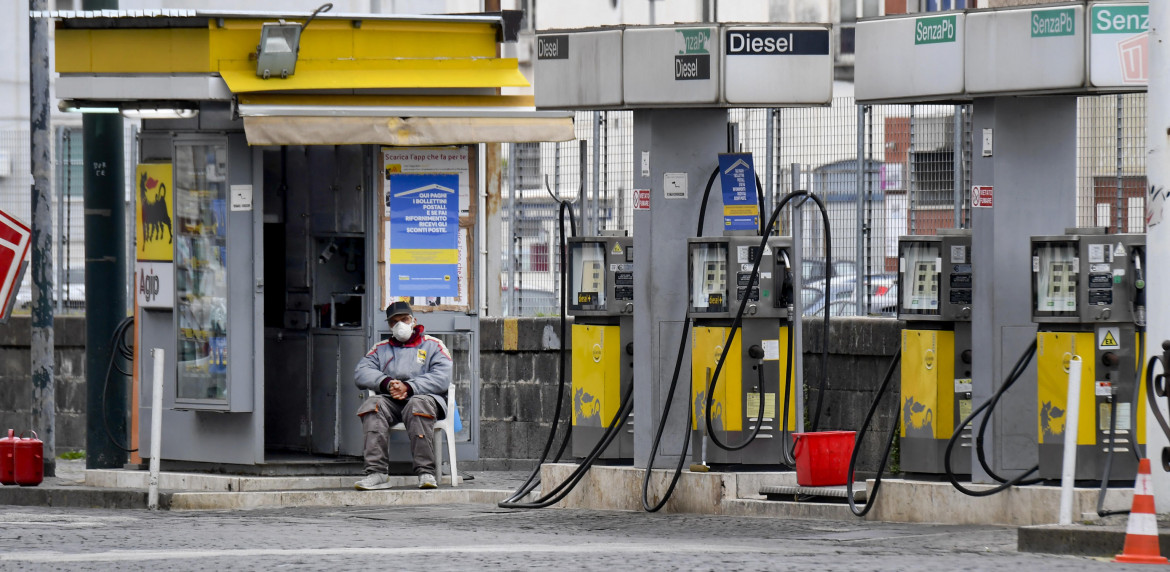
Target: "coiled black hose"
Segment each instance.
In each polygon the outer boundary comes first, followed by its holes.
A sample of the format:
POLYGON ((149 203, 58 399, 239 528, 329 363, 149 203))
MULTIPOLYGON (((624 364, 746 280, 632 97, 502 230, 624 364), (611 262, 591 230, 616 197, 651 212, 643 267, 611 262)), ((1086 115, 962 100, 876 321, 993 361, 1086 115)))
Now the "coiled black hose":
MULTIPOLYGON (((987 409, 988 414, 981 425, 980 434, 976 441, 977 456, 984 465, 982 453, 982 431, 986 426, 986 420, 1001 396, 1015 384, 1018 380, 1036 352, 1037 342, 1033 340, 1018 362, 1012 373, 991 399, 978 407, 961 422, 948 441, 944 454, 944 470, 950 482, 957 490, 969 496, 981 497, 994 495, 1013 486, 1038 482, 1038 480, 1026 481, 1028 477, 1039 470, 1039 465, 1032 468, 1009 480, 1002 481, 1000 485, 984 490, 975 490, 964 487, 958 481, 951 463, 951 454, 963 428, 970 424, 973 418, 987 409)), ((992 476, 998 480, 999 476, 992 476)))
MULTIPOLYGON (((528 508, 518 505, 518 501, 540 485, 540 468, 546 461, 554 443, 559 422, 566 383, 566 354, 565 341, 567 337, 567 265, 564 261, 567 255, 567 245, 564 234, 564 226, 567 218, 572 236, 576 237, 576 224, 569 201, 559 200, 558 244, 562 255, 561 274, 560 332, 561 347, 559 354, 559 382, 556 403, 549 433, 539 460, 523 484, 511 495, 497 505, 503 508, 528 508)), ((571 438, 572 428, 569 424, 562 439, 562 443, 553 462, 559 461, 571 438)))
POLYGON ((872 508, 877 497, 883 475, 895 437, 898 433, 898 422, 900 418, 901 407, 896 407, 894 421, 886 447, 881 459, 875 480, 873 490, 868 493, 866 504, 863 508, 859 509, 856 504, 854 497, 854 472, 861 444, 869 428, 876 410, 890 383, 901 359, 901 348, 891 361, 886 373, 859 431, 856 436, 847 471, 847 480, 846 484, 847 500, 850 510, 855 516, 864 517, 872 508))
MULTIPOLYGON (((684 321, 674 370, 661 416, 652 445, 642 483, 642 506, 648 512, 657 512, 668 502, 676 486, 687 459, 690 441, 689 436, 684 438, 682 451, 670 482, 664 495, 655 504, 649 501, 649 482, 651 472, 678 383, 691 321, 689 314, 684 321)), ((777 204, 768 223, 761 231, 763 237, 760 252, 764 250, 770 230, 783 206, 796 197, 810 197, 820 206, 826 233, 826 256, 830 261, 829 230, 827 210, 820 198, 805 191, 795 191, 788 194, 777 204)), ((708 399, 712 400, 712 390, 729 348, 746 306, 746 297, 741 303, 732 327, 732 334, 726 342, 708 393, 708 399)), ((717 169, 709 177, 701 202, 697 233, 698 238, 702 236, 707 203, 713 183, 718 173, 717 169)), ((827 382, 827 371, 823 370, 817 412, 819 417, 820 407, 827 382)), ((827 359, 828 313, 826 311, 824 332, 823 359, 827 359)), ((689 433, 693 417, 692 408, 688 402, 685 432, 689 433)), ((757 280, 759 265, 763 257, 758 257, 748 284, 752 284, 757 280)), ((707 414, 708 436, 712 436, 710 429, 710 417, 711 405, 710 400, 706 407, 707 414)), ((757 434, 762 423, 758 421, 753 435, 757 434)), ((757 178, 758 192, 760 184, 757 178)))
POLYGON ((127 372, 120 367, 118 357, 127 360, 133 360, 133 345, 126 341, 126 332, 134 325, 134 317, 125 317, 116 327, 110 341, 111 352, 102 391, 102 419, 105 432, 110 443, 122 451, 129 453, 138 452, 137 448, 132 449, 124 445, 116 439, 109 425, 109 420, 107 402, 107 396, 111 378, 114 371, 125 377, 132 377, 132 372, 127 372))

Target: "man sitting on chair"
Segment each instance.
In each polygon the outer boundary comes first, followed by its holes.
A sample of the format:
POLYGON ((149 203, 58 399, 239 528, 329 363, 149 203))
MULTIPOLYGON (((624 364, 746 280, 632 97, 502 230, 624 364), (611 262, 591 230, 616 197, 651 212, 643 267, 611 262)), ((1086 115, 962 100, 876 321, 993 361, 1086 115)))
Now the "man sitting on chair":
POLYGON ((387 308, 386 313, 391 332, 390 338, 375 345, 355 368, 355 383, 358 388, 370 390, 375 394, 365 400, 357 412, 362 421, 364 433, 364 455, 366 476, 354 485, 357 490, 374 490, 390 488, 389 475, 388 444, 390 428, 400 422, 404 423, 409 435, 414 472, 418 477, 418 486, 422 489, 437 488, 433 443, 435 421, 446 417, 446 393, 451 381, 453 367, 450 355, 443 343, 437 338, 424 334, 424 328, 415 321, 410 304, 398 300, 387 308))

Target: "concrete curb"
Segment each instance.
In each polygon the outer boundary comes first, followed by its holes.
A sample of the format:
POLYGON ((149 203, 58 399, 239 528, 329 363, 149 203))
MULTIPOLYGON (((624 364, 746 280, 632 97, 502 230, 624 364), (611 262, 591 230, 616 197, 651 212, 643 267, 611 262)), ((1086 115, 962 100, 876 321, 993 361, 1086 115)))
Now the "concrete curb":
POLYGON ((170 510, 229 510, 269 508, 378 506, 408 506, 454 504, 483 504, 494 505, 510 495, 512 491, 442 488, 434 490, 397 490, 393 489, 373 491, 272 491, 239 493, 215 492, 177 492, 172 494, 170 510))
MULTIPOLYGON (((85 487, 1 487, 0 492, 0 505, 61 507, 67 508, 136 509, 147 509, 147 492, 142 490, 131 490, 85 487)), ((172 493, 160 493, 159 498, 160 508, 169 508, 172 493)))
MULTIPOLYGON (((1122 525, 1118 526, 1076 526, 1045 525, 1020 527, 1018 531, 1018 551, 1027 552, 1104 557, 1111 557, 1120 553, 1124 546, 1126 527, 1122 525)), ((1159 530, 1159 545, 1161 554, 1170 553, 1170 532, 1159 530)))

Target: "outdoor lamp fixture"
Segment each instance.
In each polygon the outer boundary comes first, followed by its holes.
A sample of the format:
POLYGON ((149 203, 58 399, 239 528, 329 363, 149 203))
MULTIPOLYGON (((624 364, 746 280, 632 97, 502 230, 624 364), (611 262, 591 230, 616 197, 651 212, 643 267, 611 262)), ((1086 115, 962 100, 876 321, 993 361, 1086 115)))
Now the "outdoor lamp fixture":
POLYGON ((111 102, 64 100, 57 105, 60 111, 68 113, 83 113, 90 114, 95 113, 116 114, 120 113, 124 117, 130 119, 190 119, 198 116, 199 108, 190 103, 174 101, 140 102, 111 102))
POLYGON ((266 80, 275 75, 283 79, 294 74, 299 48, 300 35, 318 14, 332 9, 332 3, 327 3, 315 9, 303 26, 298 23, 289 23, 282 19, 275 23, 266 23, 262 25, 260 42, 257 47, 256 58, 257 64, 256 75, 266 80))

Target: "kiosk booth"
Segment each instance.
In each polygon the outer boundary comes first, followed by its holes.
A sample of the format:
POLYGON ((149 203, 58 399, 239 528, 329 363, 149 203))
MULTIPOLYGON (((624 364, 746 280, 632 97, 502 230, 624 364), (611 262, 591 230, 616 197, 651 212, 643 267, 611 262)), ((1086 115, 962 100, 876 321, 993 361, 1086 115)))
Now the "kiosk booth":
MULTIPOLYGON (((371 345, 389 335, 382 311, 393 300, 410 300, 421 323, 451 349, 462 425, 457 452, 464 459, 478 459, 478 327, 488 143, 572 140, 572 114, 534 110, 532 96, 502 94, 506 89, 528 87, 514 59, 499 57, 501 42, 515 41, 519 13, 418 17, 357 14, 303 14, 162 10, 154 11, 54 12, 57 90, 62 106, 84 111, 102 109, 145 116, 137 143, 133 184, 136 205, 135 348, 137 438, 141 451, 149 450, 151 347, 166 349, 162 460, 236 467, 283 464, 317 469, 361 455, 363 444, 352 370, 371 345)), ((406 441, 400 434, 391 458, 408 460, 406 441)))

